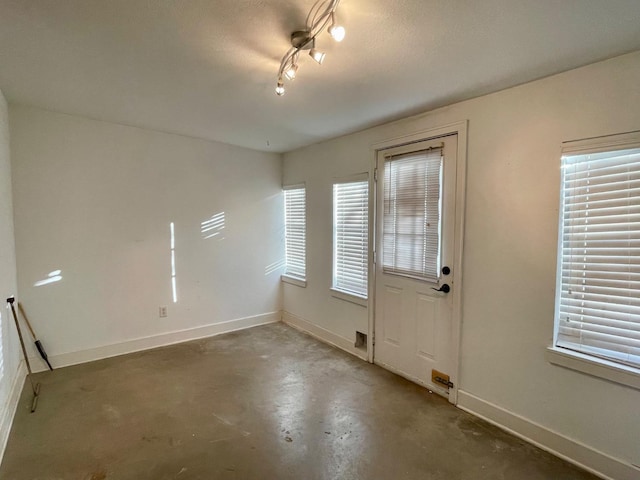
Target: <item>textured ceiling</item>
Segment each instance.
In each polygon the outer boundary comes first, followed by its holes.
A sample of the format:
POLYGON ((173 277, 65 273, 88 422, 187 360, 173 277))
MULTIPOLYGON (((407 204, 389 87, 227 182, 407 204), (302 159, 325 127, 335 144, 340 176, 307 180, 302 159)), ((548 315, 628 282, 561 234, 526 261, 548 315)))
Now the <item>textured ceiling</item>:
POLYGON ((414 113, 497 90, 627 52, 640 49, 640 0, 342 0, 338 10, 340 22, 348 29, 344 42, 336 44, 324 33, 318 43, 328 54, 322 67, 303 57, 298 75, 282 98, 274 94, 276 73, 291 31, 302 28, 312 0, 0 0, 0 87, 9 101, 88 117, 235 144, 261 150, 283 152, 414 113))

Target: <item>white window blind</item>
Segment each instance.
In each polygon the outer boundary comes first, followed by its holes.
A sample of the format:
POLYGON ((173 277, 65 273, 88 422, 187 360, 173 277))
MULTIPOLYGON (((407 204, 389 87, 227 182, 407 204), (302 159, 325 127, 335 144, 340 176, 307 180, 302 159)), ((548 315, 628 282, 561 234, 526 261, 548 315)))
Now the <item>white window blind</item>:
POLYGON ((559 287, 556 313, 557 331, 556 346, 611 360, 640 368, 640 148, 587 154, 565 155, 562 159, 562 185, 559 266, 559 287))
POLYGON ((346 183, 337 183, 333 185, 334 217, 334 237, 333 288, 367 298, 368 274, 368 198, 369 194, 368 181, 357 181, 346 183))
POLYGON ((305 187, 284 189, 285 207, 285 274, 296 278, 305 279, 306 273, 306 190, 305 187))
POLYGON ((441 221, 441 206, 440 195, 442 179, 442 148, 439 147, 390 157, 385 161, 384 182, 383 249, 383 272, 409 276, 435 282, 439 276, 441 221))

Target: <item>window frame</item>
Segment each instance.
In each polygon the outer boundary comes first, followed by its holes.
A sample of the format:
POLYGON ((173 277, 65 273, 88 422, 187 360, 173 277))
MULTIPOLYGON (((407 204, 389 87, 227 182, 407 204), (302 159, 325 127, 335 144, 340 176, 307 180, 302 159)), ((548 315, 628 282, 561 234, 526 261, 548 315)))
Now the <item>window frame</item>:
POLYGON ((371 254, 370 250, 371 228, 371 183, 368 172, 362 173, 333 179, 331 192, 332 198, 332 274, 330 291, 333 297, 363 306, 368 306, 369 291, 370 285, 370 258, 371 254), (365 221, 367 225, 367 235, 364 241, 366 248, 365 261, 367 282, 365 295, 361 295, 355 292, 340 288, 336 284, 336 239, 336 214, 335 191, 335 186, 340 184, 355 183, 362 183, 367 182, 367 208, 365 221))
POLYGON ((284 209, 284 232, 285 254, 285 259, 284 273, 281 274, 281 281, 300 287, 305 288, 307 285, 307 208, 307 190, 305 182, 282 186, 284 209), (304 263, 305 273, 304 277, 298 276, 287 271, 287 251, 286 247, 287 237, 286 230, 287 232, 287 208, 285 196, 285 192, 291 190, 300 190, 300 189, 304 190, 304 257, 305 255, 304 263))
MULTIPOLYGON (((640 390, 640 368, 597 356, 584 352, 575 351, 558 345, 559 321, 559 305, 562 289, 562 271, 561 267, 563 256, 563 213, 562 208, 564 200, 563 175, 560 174, 558 240, 558 246, 556 262, 556 280, 552 345, 546 349, 546 360, 553 364, 640 390)), ((640 148, 640 131, 626 133, 566 142, 562 143, 561 156, 592 154, 611 152, 628 149, 640 148)))

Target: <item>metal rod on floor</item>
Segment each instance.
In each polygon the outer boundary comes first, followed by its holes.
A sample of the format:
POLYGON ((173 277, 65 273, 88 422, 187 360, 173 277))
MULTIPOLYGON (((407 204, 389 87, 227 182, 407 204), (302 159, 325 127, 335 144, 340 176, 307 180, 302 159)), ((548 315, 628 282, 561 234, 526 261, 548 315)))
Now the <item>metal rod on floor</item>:
POLYGON ((18 302, 18 309, 22 316, 29 330, 34 341, 34 343, 41 357, 48 366, 49 370, 54 370, 51 364, 49 361, 48 356, 40 340, 37 338, 33 329, 20 302, 18 302))
POLYGON ((6 299, 8 303, 9 303, 17 330, 23 354, 27 368, 28 372, 27 378, 28 377, 31 385, 34 396, 31 407, 31 413, 35 412, 37 405, 39 395, 40 387, 39 383, 34 384, 32 377, 32 373, 30 365, 21 330, 17 316, 14 307, 15 298, 13 296, 6 299))

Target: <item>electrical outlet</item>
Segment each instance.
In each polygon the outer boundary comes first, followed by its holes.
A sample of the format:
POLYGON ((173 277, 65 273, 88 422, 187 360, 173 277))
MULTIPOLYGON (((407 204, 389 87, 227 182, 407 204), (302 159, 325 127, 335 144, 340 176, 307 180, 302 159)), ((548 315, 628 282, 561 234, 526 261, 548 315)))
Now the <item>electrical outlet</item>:
POLYGON ((167 317, 168 313, 167 312, 167 306, 160 306, 159 309, 159 317, 162 318, 167 317))

